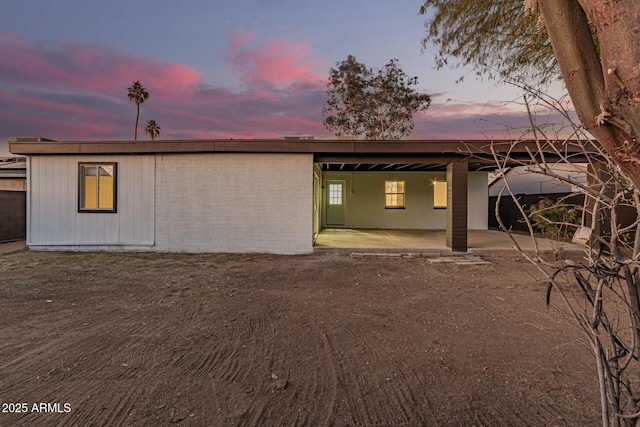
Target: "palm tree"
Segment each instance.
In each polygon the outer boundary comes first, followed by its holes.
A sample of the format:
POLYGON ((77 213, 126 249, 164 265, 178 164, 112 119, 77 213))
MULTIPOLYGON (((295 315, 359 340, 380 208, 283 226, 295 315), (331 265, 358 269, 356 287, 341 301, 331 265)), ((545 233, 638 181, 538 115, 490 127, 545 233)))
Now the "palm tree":
POLYGON ((157 137, 161 134, 160 133, 161 128, 160 128, 155 120, 149 120, 144 130, 145 133, 150 135, 152 141, 157 137))
POLYGON ((140 108, 140 104, 144 102, 149 98, 149 94, 145 88, 141 85, 140 81, 134 81, 131 87, 128 88, 128 97, 130 101, 134 101, 136 103, 137 109, 134 138, 137 142, 137 135, 139 116, 140 108))

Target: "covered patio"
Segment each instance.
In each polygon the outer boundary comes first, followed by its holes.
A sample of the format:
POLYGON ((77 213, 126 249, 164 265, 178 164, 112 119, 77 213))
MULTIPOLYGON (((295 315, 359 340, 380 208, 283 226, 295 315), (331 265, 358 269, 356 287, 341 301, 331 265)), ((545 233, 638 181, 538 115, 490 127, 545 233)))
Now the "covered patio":
MULTIPOLYGON (((487 232, 488 172, 496 167, 493 153, 509 153, 509 159, 528 160, 541 149, 549 163, 561 157, 578 158, 564 142, 541 148, 534 140, 525 142, 477 140, 466 141, 418 140, 389 141, 280 139, 160 141, 156 142, 108 141, 51 141, 40 138, 25 138, 10 142, 11 153, 28 155, 27 240, 29 247, 44 250, 62 249, 149 250, 175 252, 227 252, 308 253, 317 248, 374 248, 433 249, 459 253, 478 249, 509 248, 513 245, 505 235, 487 232), (100 164, 111 164, 107 208, 94 209, 96 202, 87 204, 79 183, 96 182, 83 170, 99 170, 100 164), (64 185, 59 185, 58 176, 65 176, 64 185)), ((523 245, 532 244, 522 235, 523 245)))
MULTIPOLYGON (((338 248, 382 250, 396 250, 409 251, 413 250, 424 251, 451 251, 446 242, 446 230, 402 230, 368 229, 328 228, 320 231, 315 243, 316 249, 338 248)), ((468 249, 470 253, 478 250, 505 250, 514 249, 514 244, 505 232, 491 230, 468 230, 468 249)), ((530 236, 523 234, 513 234, 520 247, 528 251, 533 250, 534 245, 530 236)), ((552 249, 553 242, 542 238, 535 238, 540 251, 548 251, 552 249)), ((564 250, 580 251, 583 247, 569 243, 562 243, 564 250)))

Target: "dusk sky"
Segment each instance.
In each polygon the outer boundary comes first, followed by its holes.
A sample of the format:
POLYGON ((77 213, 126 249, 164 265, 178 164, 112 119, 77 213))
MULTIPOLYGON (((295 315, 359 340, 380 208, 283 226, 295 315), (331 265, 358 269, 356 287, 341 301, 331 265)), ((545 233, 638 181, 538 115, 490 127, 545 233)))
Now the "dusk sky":
POLYGON ((141 107, 139 139, 148 139, 142 130, 149 119, 155 119, 162 129, 160 139, 229 138, 274 138, 295 134, 309 134, 324 138, 332 134, 323 128, 321 111, 326 99, 328 69, 351 54, 370 67, 382 67, 390 58, 397 58, 408 75, 419 77, 420 90, 432 96, 432 107, 415 118, 415 131, 407 138, 442 139, 505 137, 510 129, 526 126, 527 120, 520 106, 508 102, 521 99, 514 88, 476 79, 474 73, 463 69, 434 70, 433 48, 423 53, 424 17, 417 14, 420 0, 327 0, 322 2, 302 0, 158 0, 154 1, 24 0, 4 2, 0 16, 0 155, 7 154, 7 141, 19 136, 42 136, 59 140, 132 140, 136 106, 127 99, 127 86, 139 79, 151 95, 141 107), (464 84, 454 82, 465 75, 464 84))

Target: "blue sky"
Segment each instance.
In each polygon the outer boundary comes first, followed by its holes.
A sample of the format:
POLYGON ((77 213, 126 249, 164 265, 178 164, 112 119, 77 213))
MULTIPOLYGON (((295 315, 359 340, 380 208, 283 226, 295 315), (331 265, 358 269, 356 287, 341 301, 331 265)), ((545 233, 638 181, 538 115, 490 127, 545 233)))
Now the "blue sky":
MULTIPOLYGON (((417 15, 420 0, 326 0, 322 2, 299 0, 158 0, 154 1, 118 0, 22 0, 5 2, 0 18, 0 156, 6 151, 6 141, 19 136, 43 136, 60 140, 132 139, 136 105, 128 101, 126 88, 135 80, 140 80, 150 93, 150 99, 141 106, 141 128, 150 119, 155 119, 162 129, 160 139, 279 137, 292 134, 332 135, 323 128, 321 110, 326 100, 326 81, 330 67, 350 54, 371 67, 382 67, 390 58, 397 58, 407 74, 419 76, 420 90, 432 95, 432 107, 415 118, 415 131, 409 138, 443 139, 505 137, 508 129, 527 125, 521 107, 507 102, 519 98, 514 88, 476 79, 473 73, 462 69, 434 70, 433 50, 422 53, 421 40, 424 34, 424 17, 417 15), (464 84, 454 83, 465 74, 464 84)), ((139 139, 148 138, 139 130, 139 139)))

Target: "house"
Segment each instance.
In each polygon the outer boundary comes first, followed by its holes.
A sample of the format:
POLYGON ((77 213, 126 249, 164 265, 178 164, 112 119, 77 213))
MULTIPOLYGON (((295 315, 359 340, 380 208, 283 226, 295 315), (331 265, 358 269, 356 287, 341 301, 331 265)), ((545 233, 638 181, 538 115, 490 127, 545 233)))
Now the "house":
POLYGON ((577 188, 571 183, 582 184, 587 184, 587 167, 585 164, 575 163, 571 164, 562 163, 549 166, 556 177, 550 175, 537 172, 535 167, 519 166, 508 168, 503 175, 496 176, 489 184, 489 197, 497 197, 505 185, 505 178, 514 194, 538 195, 557 194, 566 194, 576 192, 577 188))
POLYGON ((9 158, 0 160, 0 242, 12 241, 25 239, 26 235, 26 158, 9 158))
POLYGON ((15 157, 13 158, 0 159, 0 191, 26 191, 26 157, 15 157))
MULTIPOLYGON (((129 141, 93 142, 16 141, 9 143, 11 152, 27 156, 27 244, 34 250, 132 250, 182 252, 255 252, 295 254, 312 252, 315 236, 325 227, 337 228, 434 229, 446 230, 447 244, 454 251, 467 251, 467 229, 487 229, 488 171, 493 160, 482 157, 487 141, 380 141, 275 139, 271 140, 210 140, 133 142, 129 141)), ((526 146, 521 153, 527 157, 526 146)))
POLYGON ((560 200, 568 204, 583 206, 584 196, 573 183, 585 185, 588 179, 587 168, 586 164, 576 163, 571 164, 561 163, 549 165, 554 176, 536 172, 535 167, 521 166, 516 166, 508 169, 501 175, 496 176, 489 184, 489 228, 500 228, 495 209, 500 196, 499 216, 504 225, 509 229, 528 232, 528 228, 518 207, 511 196, 511 192, 526 210, 532 205, 538 203, 542 197, 546 197, 554 201, 560 200), (508 184, 508 188, 504 187, 508 184))

